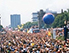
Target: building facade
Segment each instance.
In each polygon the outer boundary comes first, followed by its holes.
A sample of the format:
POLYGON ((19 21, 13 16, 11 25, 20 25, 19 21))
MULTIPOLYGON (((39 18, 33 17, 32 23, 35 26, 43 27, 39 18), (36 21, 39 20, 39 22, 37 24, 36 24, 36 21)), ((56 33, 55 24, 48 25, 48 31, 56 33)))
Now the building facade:
POLYGON ((33 23, 34 22, 38 21, 38 13, 32 13, 33 17, 32 18, 33 23))
POLYGON ((53 10, 46 9, 46 13, 51 13, 56 16, 57 14, 57 12, 55 11, 51 11, 53 10))
POLYGON ((17 26, 21 24, 20 15, 16 14, 12 14, 14 15, 10 15, 11 21, 11 26, 12 28, 16 28, 17 26))

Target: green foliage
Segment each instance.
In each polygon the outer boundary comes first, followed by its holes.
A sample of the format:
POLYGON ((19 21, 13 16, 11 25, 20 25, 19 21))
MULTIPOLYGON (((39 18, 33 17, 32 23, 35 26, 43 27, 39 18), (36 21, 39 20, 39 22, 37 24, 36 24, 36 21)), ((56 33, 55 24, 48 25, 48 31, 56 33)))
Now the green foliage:
MULTIPOLYGON (((64 11, 64 12, 56 15, 55 18, 54 22, 50 25, 48 25, 44 24, 43 28, 47 28, 54 27, 54 28, 59 27, 63 27, 64 25, 64 21, 66 21, 64 20, 69 21, 69 8, 68 11, 64 11)), ((29 27, 33 26, 37 25, 38 27, 38 22, 28 22, 26 23, 25 23, 23 28, 31 28, 29 27)))
POLYGON ((58 40, 64 40, 64 36, 59 36, 55 38, 58 40))
POLYGON ((4 26, 0 25, 0 32, 1 30, 3 27, 4 26))
POLYGON ((69 11, 65 11, 62 13, 56 15, 58 16, 55 16, 55 18, 54 22, 50 25, 46 25, 44 26, 49 28, 50 27, 55 27, 53 28, 59 27, 63 27, 64 25, 64 21, 66 21, 64 20, 69 21, 69 11))
POLYGON ((38 26, 38 22, 28 22, 24 24, 23 28, 30 28, 32 26, 36 26, 34 25, 38 26))

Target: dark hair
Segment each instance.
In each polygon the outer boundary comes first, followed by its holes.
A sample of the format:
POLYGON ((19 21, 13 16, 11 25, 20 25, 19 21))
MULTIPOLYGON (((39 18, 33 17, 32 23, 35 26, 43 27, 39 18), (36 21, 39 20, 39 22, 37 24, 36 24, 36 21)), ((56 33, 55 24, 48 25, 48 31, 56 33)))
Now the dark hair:
POLYGON ((23 53, 27 53, 26 49, 25 51, 24 49, 23 53))

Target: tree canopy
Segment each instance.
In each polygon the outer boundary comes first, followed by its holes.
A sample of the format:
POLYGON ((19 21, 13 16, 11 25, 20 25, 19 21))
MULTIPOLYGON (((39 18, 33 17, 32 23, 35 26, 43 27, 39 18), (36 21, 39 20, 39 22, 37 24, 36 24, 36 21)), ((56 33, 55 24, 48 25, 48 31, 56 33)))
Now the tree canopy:
POLYGON ((0 32, 1 30, 3 27, 4 26, 0 25, 0 32))
POLYGON ((32 26, 36 26, 34 25, 38 26, 38 22, 28 22, 24 24, 23 28, 30 28, 32 26))
MULTIPOLYGON (((56 28, 57 27, 63 27, 64 25, 64 21, 66 21, 64 20, 69 21, 69 8, 68 11, 64 11, 63 13, 58 13, 55 17, 55 19, 53 23, 49 25, 46 24, 45 23, 43 28, 47 28, 52 27, 56 28)), ((28 22, 24 24, 23 28, 30 28, 32 26, 36 26, 34 25, 38 26, 38 22, 28 22)))
POLYGON ((65 11, 62 13, 56 15, 58 16, 55 16, 55 18, 54 22, 50 25, 45 25, 45 27, 55 27, 53 28, 59 27, 63 27, 64 25, 64 21, 69 21, 69 11, 65 11))

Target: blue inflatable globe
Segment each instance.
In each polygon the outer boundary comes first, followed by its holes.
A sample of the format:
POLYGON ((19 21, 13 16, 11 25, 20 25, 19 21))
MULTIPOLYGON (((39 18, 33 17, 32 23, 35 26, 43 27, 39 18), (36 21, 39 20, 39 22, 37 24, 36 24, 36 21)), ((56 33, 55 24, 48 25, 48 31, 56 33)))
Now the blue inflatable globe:
POLYGON ((54 18, 55 19, 53 14, 51 13, 47 13, 43 16, 43 20, 45 24, 52 24, 54 22, 54 18))

